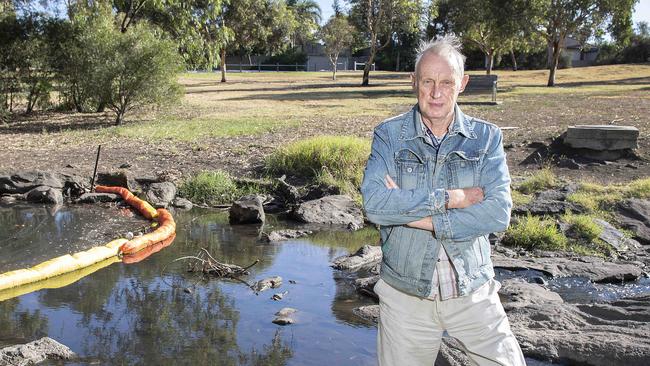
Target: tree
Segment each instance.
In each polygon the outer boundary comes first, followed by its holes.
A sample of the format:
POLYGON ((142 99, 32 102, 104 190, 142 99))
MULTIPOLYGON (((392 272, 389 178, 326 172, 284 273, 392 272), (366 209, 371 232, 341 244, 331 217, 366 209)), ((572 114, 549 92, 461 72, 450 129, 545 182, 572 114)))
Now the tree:
POLYGON ((345 49, 351 46, 354 41, 353 35, 356 29, 351 25, 345 17, 333 15, 329 20, 325 26, 321 29, 320 36, 325 46, 325 50, 332 65, 333 74, 331 79, 336 80, 337 65, 339 54, 345 49))
POLYGON ((370 49, 370 54, 365 66, 361 85, 366 87, 369 83, 369 74, 373 63, 378 52, 385 48, 390 42, 396 32, 402 31, 407 32, 420 30, 418 29, 419 14, 423 14, 422 7, 422 2, 418 0, 350 0, 351 7, 350 16, 352 22, 359 30, 363 30, 366 41, 370 49))
POLYGON ((637 23, 637 30, 636 35, 641 38, 649 38, 650 36, 650 28, 648 22, 644 21, 642 21, 637 23))
POLYGON ((0 47, 3 51, 0 55, 0 91, 2 95, 1 109, 12 112, 15 95, 23 95, 25 100, 25 113, 32 113, 36 106, 49 104, 52 85, 47 56, 48 46, 43 34, 45 20, 40 15, 30 13, 18 18, 13 14, 4 14, 0 18, 0 47))
POLYGON ((224 25, 224 13, 230 0, 167 0, 163 1, 157 0, 143 7, 138 16, 163 29, 177 45, 178 51, 183 58, 187 67, 191 69, 205 69, 210 70, 218 66, 220 62, 222 49, 233 39, 232 30, 224 25))
POLYGON ((239 53, 240 57, 247 56, 251 64, 250 56, 255 52, 266 53, 272 55, 286 49, 289 43, 290 36, 296 28, 297 24, 294 12, 289 9, 284 1, 278 0, 236 0, 224 6, 222 27, 229 29, 232 33, 232 37, 227 43, 226 47, 221 50, 221 58, 222 82, 226 82, 226 68, 225 61, 227 52, 239 53))
POLYGON ((321 10, 317 2, 313 0, 287 0, 287 7, 293 11, 297 24, 293 32, 291 43, 293 48, 297 45, 303 48, 308 40, 312 39, 319 28, 319 26, 321 19, 321 10))
POLYGON ((531 33, 531 22, 525 17, 530 7, 536 5, 524 0, 450 0, 445 3, 448 7, 448 19, 454 32, 461 36, 467 41, 471 42, 481 50, 485 56, 486 73, 491 74, 495 57, 502 53, 511 52, 514 57, 514 48, 520 43, 522 39, 526 39, 525 35, 531 33))
POLYGON ((549 69, 549 75, 547 86, 551 87, 555 85, 555 77, 561 53, 565 45, 566 38, 572 36, 584 40, 588 39, 597 32, 602 32, 604 24, 608 23, 608 28, 615 37, 619 37, 623 42, 628 32, 627 27, 631 27, 631 10, 637 0, 539 0, 528 18, 536 24, 539 31, 546 41, 550 56, 549 69))
POLYGON ((127 32, 115 34, 115 40, 108 45, 109 49, 114 56, 105 61, 102 80, 107 83, 102 86, 106 89, 108 106, 116 115, 115 125, 120 125, 123 121, 125 114, 135 108, 150 104, 161 104, 179 99, 180 88, 176 80, 177 74, 180 70, 180 60, 174 44, 170 41, 160 37, 151 26, 144 22, 140 22, 127 32))

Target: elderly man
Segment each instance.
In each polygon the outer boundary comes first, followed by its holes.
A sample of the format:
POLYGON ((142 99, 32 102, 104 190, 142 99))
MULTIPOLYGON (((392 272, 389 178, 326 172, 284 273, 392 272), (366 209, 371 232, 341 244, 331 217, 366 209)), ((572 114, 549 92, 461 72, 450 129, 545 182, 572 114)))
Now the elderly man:
POLYGON ((463 72, 465 58, 460 52, 460 44, 455 37, 448 36, 423 45, 417 57, 412 81, 418 104, 408 112, 385 121, 375 128, 371 153, 367 164, 361 189, 367 218, 380 227, 383 256, 380 279, 375 288, 380 300, 380 321, 378 333, 378 356, 380 365, 433 365, 444 332, 460 341, 469 357, 478 365, 526 365, 517 341, 512 332, 497 293, 500 285, 494 278, 494 272, 490 257, 489 233, 505 230, 509 223, 511 207, 510 178, 502 145, 502 134, 497 126, 463 114, 455 102, 470 78, 463 72))

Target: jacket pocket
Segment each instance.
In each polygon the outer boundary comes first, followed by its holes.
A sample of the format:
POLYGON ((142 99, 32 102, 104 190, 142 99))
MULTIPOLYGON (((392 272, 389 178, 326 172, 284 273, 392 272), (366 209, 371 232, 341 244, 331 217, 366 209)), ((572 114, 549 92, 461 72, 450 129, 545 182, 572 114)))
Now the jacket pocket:
POLYGON ((480 154, 477 152, 453 151, 448 154, 446 162, 448 183, 448 187, 453 188, 465 188, 478 186, 479 182, 480 160, 480 154))
POLYGON ((403 149, 395 152, 395 162, 398 174, 397 183, 400 189, 413 189, 422 187, 424 180, 425 170, 424 165, 425 167, 424 160, 416 153, 409 149, 403 149))

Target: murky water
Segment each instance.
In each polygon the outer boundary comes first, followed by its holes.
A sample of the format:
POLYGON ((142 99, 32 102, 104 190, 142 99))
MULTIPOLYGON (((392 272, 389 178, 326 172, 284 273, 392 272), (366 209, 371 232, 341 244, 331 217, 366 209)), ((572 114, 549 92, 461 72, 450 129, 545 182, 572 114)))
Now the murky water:
MULTIPOLYGON (((260 242, 258 226, 229 226, 226 213, 196 209, 189 212, 176 212, 177 236, 172 245, 136 264, 113 263, 65 287, 41 290, 0 302, 0 347, 27 342, 47 335, 68 346, 82 358, 69 365, 114 364, 189 365, 375 365, 376 326, 351 314, 354 307, 374 303, 370 299, 357 295, 350 284, 356 275, 332 270, 328 265, 334 258, 354 251, 363 245, 377 242, 377 233, 371 229, 354 233, 325 231, 303 239, 271 244, 260 242), (177 258, 196 254, 204 247, 220 261, 245 266, 259 260, 245 280, 251 283, 270 276, 282 276, 283 286, 256 294, 242 282, 216 279, 205 280, 187 275, 183 262, 171 262, 177 258), (283 307, 296 308, 295 324, 283 327, 271 323, 275 313, 283 307), (285 293, 281 302, 270 299, 273 293, 285 293)), ((108 241, 126 232, 142 230, 148 223, 116 207, 82 206, 64 207, 55 211, 37 206, 0 208, 0 272, 26 267, 65 253, 79 251, 108 241)), ((593 299, 590 289, 601 285, 585 284, 577 279, 549 280, 549 286, 566 298, 593 299)), ((650 292, 650 281, 622 286, 607 285, 600 292, 605 300, 640 292, 650 292)), ((524 273, 497 271, 500 279, 516 276, 531 278, 542 275, 531 271, 524 273)), ((271 218, 264 230, 269 231, 285 225, 271 218)), ((547 365, 530 359, 531 364, 547 365)))
MULTIPOLYGON (((345 247, 345 243, 327 240, 337 236, 320 235, 313 240, 296 240, 278 244, 265 244, 258 241, 256 226, 229 226, 226 214, 193 209, 192 214, 179 211, 175 215, 178 226, 176 240, 172 245, 137 264, 115 263, 63 288, 42 290, 0 302, 0 346, 25 342, 47 335, 68 346, 82 357, 78 364, 136 364, 175 365, 183 364, 256 365, 374 365, 376 327, 354 316, 350 309, 373 302, 359 296, 344 283, 337 283, 329 261, 365 244, 361 241, 354 247, 345 247), (195 277, 179 279, 185 268, 171 264, 161 275, 163 268, 175 258, 195 254, 204 247, 222 262, 244 265, 260 260, 245 279, 250 282, 271 276, 282 276, 282 287, 255 294, 242 282, 219 280, 198 281, 195 277), (296 324, 283 327, 273 324, 274 313, 284 307, 296 308, 296 324), (280 302, 270 298, 275 292, 287 292, 280 302), (184 285, 180 288, 172 288, 167 283, 184 285), (185 292, 182 287, 191 287, 192 293, 185 292)), ((19 227, 23 247, 29 247, 30 255, 47 251, 77 234, 58 225, 56 215, 44 219, 38 224, 15 218, 31 217, 23 210, 17 208, 11 216, 5 209, 0 217, 0 227, 19 227), (49 232, 44 240, 35 233, 43 230, 49 232)), ((14 262, 5 253, 20 253, 20 245, 12 243, 9 250, 2 244, 0 271, 13 270, 14 262)), ((62 216, 71 221, 82 220, 89 222, 96 220, 91 212, 65 208, 62 216)), ((23 256, 19 263, 29 262, 29 256, 23 256)), ((7 231, 3 231, 0 240, 7 240, 7 231)), ((42 209, 32 207, 36 213, 42 209)))
POLYGON ((16 205, 9 208, 0 206, 0 273, 8 271, 32 266, 55 257, 85 250, 98 245, 102 245, 116 238, 123 237, 126 232, 139 232, 149 226, 150 222, 126 208, 119 208, 114 205, 101 205, 50 206, 16 205))

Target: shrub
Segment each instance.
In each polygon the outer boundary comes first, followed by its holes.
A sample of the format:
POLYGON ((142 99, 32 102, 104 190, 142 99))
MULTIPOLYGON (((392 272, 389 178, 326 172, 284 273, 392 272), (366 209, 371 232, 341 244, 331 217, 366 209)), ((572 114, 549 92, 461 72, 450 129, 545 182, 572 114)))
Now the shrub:
POLYGON ((558 184, 557 179, 555 175, 550 168, 544 168, 539 171, 535 173, 528 178, 517 187, 517 190, 524 194, 532 194, 546 189, 555 188, 558 184))
POLYGON ((531 250, 535 249, 546 250, 564 250, 567 246, 567 238, 561 233, 552 219, 538 217, 529 215, 520 218, 517 222, 509 227, 504 236, 502 243, 507 246, 520 247, 531 250))
POLYGON ((126 113, 134 108, 149 104, 160 104, 176 101, 180 98, 180 87, 176 80, 177 73, 181 71, 181 60, 174 45, 171 41, 161 38, 152 27, 145 22, 140 22, 124 33, 117 31, 116 40, 112 45, 114 57, 110 58, 104 66, 104 76, 107 106, 116 113, 116 125, 121 124, 126 113))
POLYGON ((3 13, 0 17, 0 62, 0 76, 3 80, 0 86, 0 99, 1 109, 11 112, 14 106, 15 97, 20 97, 25 103, 25 113, 32 113, 37 106, 48 107, 50 103, 50 92, 52 91, 51 76, 48 69, 47 58, 48 46, 43 37, 44 19, 38 14, 30 14, 20 18, 5 17, 3 13))
POLYGON ((279 149, 269 156, 266 161, 266 169, 271 174, 284 174, 308 178, 315 182, 336 186, 343 192, 354 195, 358 195, 358 190, 360 186, 366 161, 370 152, 370 142, 361 138, 342 136, 320 136, 296 142, 279 149))
POLYGON ((162 33, 143 20, 132 26, 126 32, 121 32, 113 17, 110 6, 99 6, 91 11, 82 11, 73 18, 72 25, 66 28, 56 26, 71 35, 62 41, 60 46, 53 50, 53 58, 62 58, 53 64, 60 74, 60 78, 65 86, 65 95, 72 105, 79 111, 91 108, 100 111, 107 107, 115 113, 117 126, 122 123, 127 112, 142 106, 168 103, 178 100, 180 96, 180 88, 176 79, 177 73, 181 71, 181 59, 173 42, 165 38, 162 33))
POLYGON ((206 204, 211 206, 223 204, 229 204, 242 196, 253 193, 257 190, 251 185, 247 185, 243 187, 238 186, 229 174, 223 171, 218 170, 216 171, 204 171, 191 178, 184 181, 179 188, 180 195, 187 198, 193 202, 206 204))

